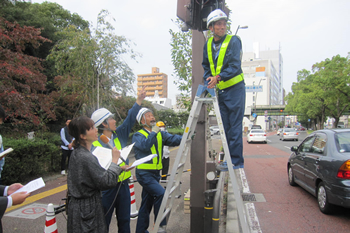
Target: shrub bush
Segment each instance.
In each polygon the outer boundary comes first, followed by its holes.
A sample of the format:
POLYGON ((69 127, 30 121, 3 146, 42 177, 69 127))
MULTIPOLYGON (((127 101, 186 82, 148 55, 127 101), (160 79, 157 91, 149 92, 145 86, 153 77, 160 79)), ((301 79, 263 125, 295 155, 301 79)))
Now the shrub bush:
MULTIPOLYGON (((8 185, 17 182, 25 182, 43 175, 49 172, 59 171, 60 167, 61 152, 58 141, 60 139, 59 134, 57 137, 52 135, 52 137, 45 139, 36 136, 34 140, 28 140, 27 138, 19 139, 3 138, 4 142, 4 149, 11 147, 14 151, 7 155, 5 159, 5 165, 1 175, 3 184, 7 184, 8 185)), ((46 137, 49 135, 45 133, 46 137)))

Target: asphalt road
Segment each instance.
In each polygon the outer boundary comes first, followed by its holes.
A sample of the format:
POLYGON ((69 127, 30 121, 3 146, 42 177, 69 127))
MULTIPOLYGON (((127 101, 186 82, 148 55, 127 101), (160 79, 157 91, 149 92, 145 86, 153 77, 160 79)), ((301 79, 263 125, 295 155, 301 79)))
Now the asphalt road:
POLYGON ((268 144, 248 144, 245 139, 244 144, 245 171, 251 193, 260 193, 264 195, 266 202, 258 202, 254 203, 262 232, 275 233, 286 232, 291 233, 308 232, 306 233, 319 232, 350 232, 350 209, 338 208, 337 214, 331 215, 324 215, 319 211, 316 198, 301 188, 289 186, 287 172, 287 163, 290 153, 290 147, 294 145, 299 145, 306 136, 306 132, 302 132, 298 142, 294 141, 280 141, 278 136, 272 132, 268 135, 268 144))

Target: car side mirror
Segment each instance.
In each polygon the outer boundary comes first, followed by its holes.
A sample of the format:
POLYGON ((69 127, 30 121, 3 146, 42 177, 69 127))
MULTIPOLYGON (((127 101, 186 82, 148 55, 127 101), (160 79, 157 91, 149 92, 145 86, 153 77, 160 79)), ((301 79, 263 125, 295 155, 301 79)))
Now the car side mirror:
POLYGON ((291 151, 296 152, 298 151, 298 146, 292 146, 291 149, 291 151))

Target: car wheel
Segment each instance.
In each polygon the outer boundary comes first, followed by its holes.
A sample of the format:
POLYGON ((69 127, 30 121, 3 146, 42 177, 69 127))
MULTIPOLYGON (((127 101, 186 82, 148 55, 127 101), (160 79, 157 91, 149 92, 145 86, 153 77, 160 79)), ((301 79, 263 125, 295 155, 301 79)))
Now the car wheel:
POLYGON ((298 141, 298 139, 295 140, 298 141))
POLYGON ((290 185, 292 186, 296 186, 297 184, 295 182, 294 178, 294 174, 291 166, 289 166, 288 171, 288 180, 290 185))
POLYGON ((328 202, 328 197, 326 189, 323 182, 320 182, 319 186, 318 184, 317 195, 317 199, 319 208, 322 213, 327 214, 331 214, 333 210, 334 206, 328 202))

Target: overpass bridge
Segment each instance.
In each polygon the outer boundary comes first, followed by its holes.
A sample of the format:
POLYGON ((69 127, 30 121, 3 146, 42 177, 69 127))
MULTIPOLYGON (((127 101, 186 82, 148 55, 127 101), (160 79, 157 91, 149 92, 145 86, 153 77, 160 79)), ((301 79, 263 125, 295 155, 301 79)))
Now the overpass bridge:
POLYGON ((285 111, 285 105, 256 105, 256 107, 248 106, 245 110, 244 116, 249 118, 254 113, 258 116, 266 116, 264 115, 271 116, 283 116, 292 115, 292 114, 285 111))

